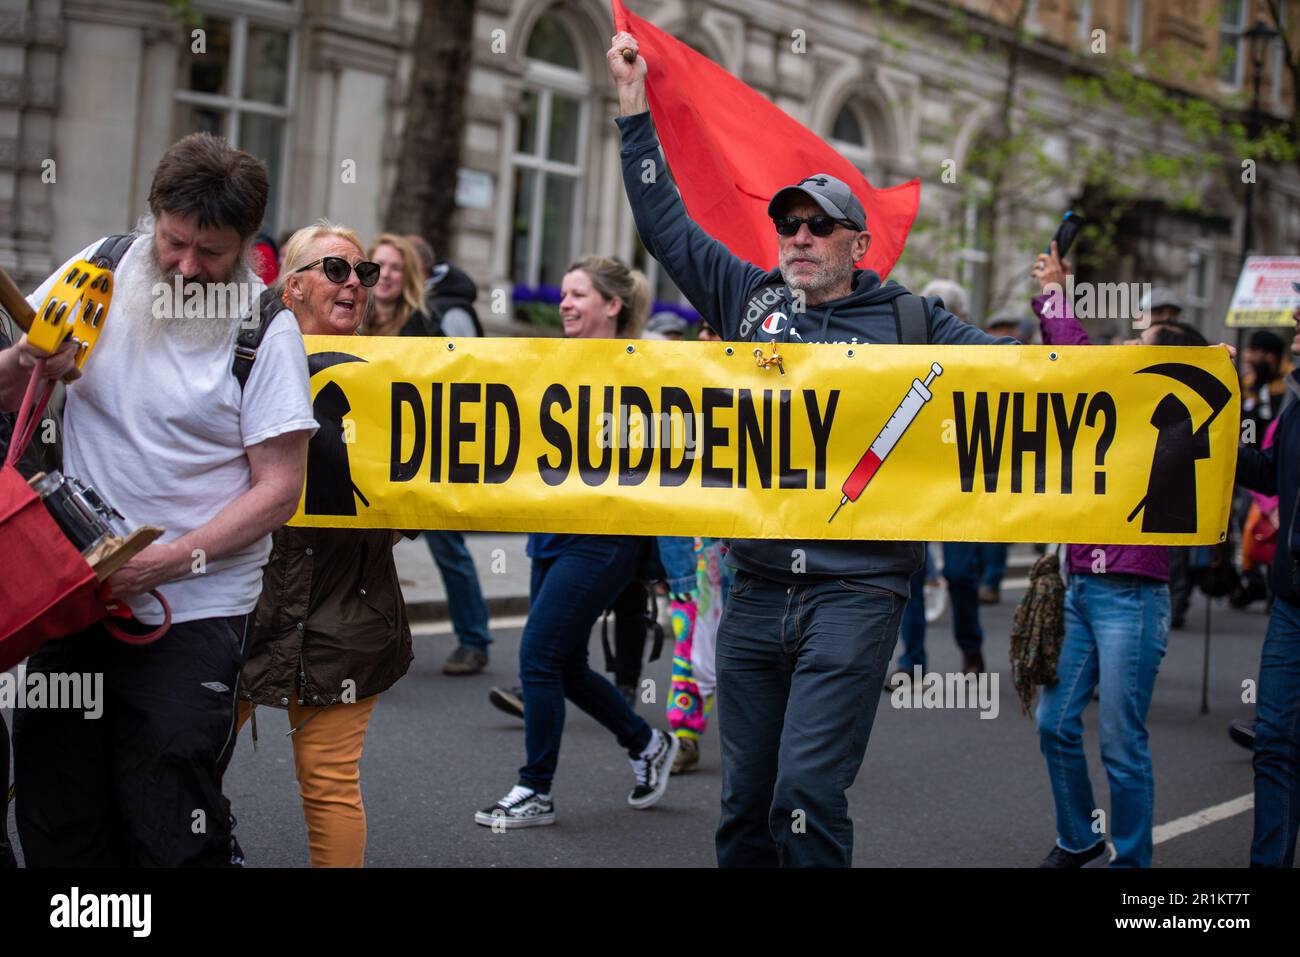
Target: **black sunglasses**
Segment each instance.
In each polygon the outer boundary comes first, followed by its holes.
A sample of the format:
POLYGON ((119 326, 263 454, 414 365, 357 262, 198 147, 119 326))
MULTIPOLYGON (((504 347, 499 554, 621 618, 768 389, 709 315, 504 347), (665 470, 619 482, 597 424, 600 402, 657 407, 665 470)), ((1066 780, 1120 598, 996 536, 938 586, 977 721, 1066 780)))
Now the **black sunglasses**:
POLYGON ((831 235, 837 225, 842 225, 855 231, 860 231, 856 225, 846 219, 838 219, 822 214, 818 214, 809 218, 790 216, 774 217, 774 224, 779 235, 788 237, 795 235, 803 224, 807 224, 812 235, 823 238, 831 235))
POLYGON ((336 256, 325 256, 299 268, 294 272, 303 272, 321 264, 326 277, 333 283, 340 284, 346 282, 350 273, 355 269, 360 285, 368 288, 374 286, 379 278, 380 266, 372 261, 360 261, 353 267, 346 259, 336 256))

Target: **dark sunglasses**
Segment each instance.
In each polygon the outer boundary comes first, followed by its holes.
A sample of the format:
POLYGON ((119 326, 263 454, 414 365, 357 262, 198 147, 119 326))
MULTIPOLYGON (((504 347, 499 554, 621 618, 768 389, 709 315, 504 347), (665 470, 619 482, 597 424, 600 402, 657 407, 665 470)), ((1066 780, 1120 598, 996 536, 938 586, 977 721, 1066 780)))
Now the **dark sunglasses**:
POLYGON ((842 225, 855 231, 860 231, 856 225, 846 219, 835 219, 822 213, 806 219, 794 216, 784 216, 774 218, 774 224, 779 235, 788 237, 795 235, 803 224, 807 224, 812 235, 823 238, 831 235, 837 225, 842 225))
POLYGON ((380 266, 373 261, 360 261, 353 267, 346 259, 336 256, 325 256, 299 268, 294 272, 302 272, 321 264, 326 277, 332 282, 338 284, 346 282, 350 273, 355 269, 360 285, 368 288, 374 286, 379 278, 380 266))

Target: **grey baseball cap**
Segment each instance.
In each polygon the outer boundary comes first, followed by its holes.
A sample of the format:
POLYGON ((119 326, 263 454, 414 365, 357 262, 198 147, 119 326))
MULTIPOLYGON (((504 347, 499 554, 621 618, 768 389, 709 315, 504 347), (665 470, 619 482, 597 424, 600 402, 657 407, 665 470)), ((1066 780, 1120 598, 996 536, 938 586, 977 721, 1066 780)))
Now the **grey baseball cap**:
POLYGON ((784 187, 774 194, 768 206, 768 216, 775 218, 784 205, 794 198, 807 198, 812 200, 829 216, 850 221, 860 230, 866 230, 865 212, 861 203, 846 183, 828 174, 816 173, 791 186, 784 187))
POLYGON ((1154 287, 1151 291, 1149 296, 1143 296, 1138 309, 1143 312, 1159 308, 1167 307, 1174 308, 1180 311, 1184 310, 1184 304, 1173 291, 1165 287, 1154 287))
POLYGON ((688 325, 685 319, 675 313, 668 311, 661 311, 653 314, 647 322, 644 331, 668 335, 672 333, 684 334, 688 325))

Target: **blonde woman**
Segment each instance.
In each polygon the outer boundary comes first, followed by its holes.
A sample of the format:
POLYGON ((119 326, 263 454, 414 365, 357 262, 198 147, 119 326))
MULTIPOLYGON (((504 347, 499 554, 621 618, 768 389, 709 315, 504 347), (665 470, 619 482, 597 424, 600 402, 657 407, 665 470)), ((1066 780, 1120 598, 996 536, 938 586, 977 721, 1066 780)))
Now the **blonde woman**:
MULTIPOLYGON (((554 824, 556 815, 551 792, 564 727, 566 698, 608 729, 627 753, 636 779, 627 804, 640 810, 656 803, 664 792, 678 747, 678 738, 645 722, 612 684, 588 665, 588 640, 595 621, 635 579, 651 541, 641 537, 618 535, 530 534, 527 553, 532 560, 529 614, 521 640, 520 655, 526 759, 515 784, 499 801, 476 812, 476 824, 514 828, 554 824)), ((575 261, 563 277, 560 310, 566 337, 606 339, 636 336, 649 310, 650 294, 646 278, 617 260, 592 256, 575 261)))
MULTIPOLYGON (((455 530, 427 530, 422 534, 443 578, 457 644, 442 667, 444 674, 458 676, 477 674, 487 667, 492 639, 489 627, 489 614, 472 556, 465 543, 464 534, 455 530)), ((371 334, 413 336, 444 335, 437 318, 421 306, 424 289, 425 268, 416 248, 408 238, 384 232, 371 245, 367 255, 380 267, 379 279, 373 291, 374 321, 370 324, 371 334)))
MULTIPOLYGON (((240 726, 257 705, 286 708, 293 733, 294 760, 308 832, 310 859, 313 867, 361 867, 364 861, 366 822, 359 781, 359 764, 367 724, 378 696, 405 674, 412 659, 411 636, 392 553, 398 533, 384 530, 285 527, 275 532, 254 622, 250 651, 241 678, 240 726)), ((365 258, 359 239, 350 229, 322 222, 296 232, 285 246, 278 289, 304 335, 354 335, 359 327, 380 267, 365 258)), ((328 386, 319 393, 313 407, 320 428, 309 444, 308 497, 313 495, 311 474, 348 475, 341 419, 333 416, 328 386)))
POLYGON ((372 293, 372 313, 361 330, 363 334, 384 336, 397 335, 441 335, 440 331, 424 307, 424 291, 423 268, 415 248, 406 237, 384 232, 370 246, 366 256, 380 267, 379 277, 372 293))

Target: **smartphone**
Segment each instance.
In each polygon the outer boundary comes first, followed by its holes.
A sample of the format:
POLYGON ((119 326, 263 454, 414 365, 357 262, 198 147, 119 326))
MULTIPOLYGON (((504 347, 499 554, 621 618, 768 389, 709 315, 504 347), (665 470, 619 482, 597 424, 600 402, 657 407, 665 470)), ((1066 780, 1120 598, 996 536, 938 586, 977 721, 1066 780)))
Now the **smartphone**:
MULTIPOLYGON (((1064 214, 1052 239, 1057 243, 1059 257, 1064 259, 1078 233, 1086 222, 1086 217, 1071 210, 1064 214)), ((1051 242, 1045 248, 1045 254, 1051 255, 1051 242)))

